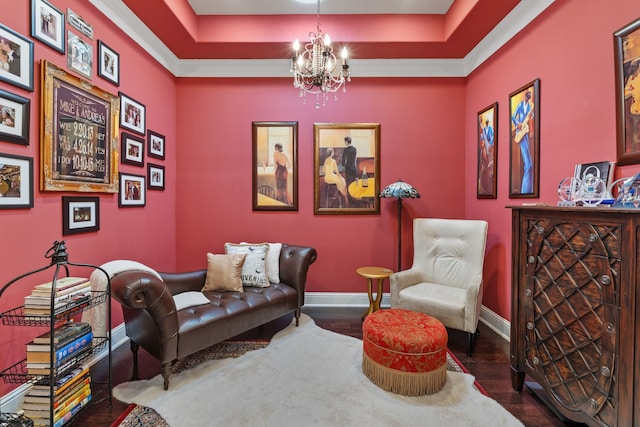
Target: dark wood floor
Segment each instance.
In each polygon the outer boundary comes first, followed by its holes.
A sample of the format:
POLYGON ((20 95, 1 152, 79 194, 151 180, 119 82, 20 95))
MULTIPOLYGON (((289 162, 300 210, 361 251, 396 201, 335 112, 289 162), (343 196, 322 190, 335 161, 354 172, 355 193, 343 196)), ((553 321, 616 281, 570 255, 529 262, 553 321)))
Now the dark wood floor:
MULTIPOLYGON (((522 393, 517 393, 511 389, 510 370, 508 361, 509 344, 484 325, 480 323, 480 333, 476 340, 476 346, 472 358, 467 357, 465 351, 465 337, 463 333, 453 330, 449 331, 449 348, 461 362, 474 376, 491 397, 497 401, 526 425, 540 427, 575 425, 563 423, 536 397, 525 389, 522 393)), ((312 317, 319 326, 346 335, 362 338, 361 319, 362 308, 304 308, 303 312, 312 317)), ((73 422, 73 426, 109 427, 127 407, 128 405, 113 399, 111 408, 106 400, 93 406, 81 413, 77 419, 73 422)), ((113 352, 113 385, 130 380, 132 373, 132 360, 129 345, 123 345, 113 352)), ((290 323, 291 317, 287 316, 261 328, 249 332, 236 339, 245 339, 270 338, 273 334, 290 323)), ((160 364, 141 349, 139 363, 140 367, 139 378, 150 378, 160 373, 160 364)), ((92 376, 96 379, 104 378, 106 367, 103 361, 92 367, 92 376)))

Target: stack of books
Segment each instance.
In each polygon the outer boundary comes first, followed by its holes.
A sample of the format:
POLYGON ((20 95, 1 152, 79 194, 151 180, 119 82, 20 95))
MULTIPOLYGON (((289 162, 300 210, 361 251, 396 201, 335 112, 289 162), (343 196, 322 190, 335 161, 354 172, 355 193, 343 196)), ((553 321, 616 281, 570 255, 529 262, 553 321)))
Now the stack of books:
POLYGON ((56 280, 55 289, 52 290, 53 282, 49 282, 38 285, 33 289, 31 295, 25 296, 24 301, 24 311, 26 315, 48 316, 52 314, 51 312, 52 298, 53 302, 54 311, 69 306, 77 306, 83 303, 88 303, 91 297, 91 285, 88 278, 74 277, 64 277, 56 280))
POLYGON ((68 322, 54 329, 53 340, 49 331, 34 338, 27 346, 26 368, 29 375, 59 375, 72 368, 92 351, 92 342, 93 336, 90 324, 83 322, 68 322), (54 372, 51 372, 51 357, 53 357, 54 372))
POLYGON ((53 387, 53 397, 51 396, 52 388, 49 382, 49 378, 36 382, 25 396, 23 402, 23 414, 33 420, 35 426, 60 427, 68 421, 90 401, 92 397, 90 386, 91 381, 88 367, 78 367, 56 381, 53 387), (53 406, 53 422, 50 421, 52 404, 53 406))

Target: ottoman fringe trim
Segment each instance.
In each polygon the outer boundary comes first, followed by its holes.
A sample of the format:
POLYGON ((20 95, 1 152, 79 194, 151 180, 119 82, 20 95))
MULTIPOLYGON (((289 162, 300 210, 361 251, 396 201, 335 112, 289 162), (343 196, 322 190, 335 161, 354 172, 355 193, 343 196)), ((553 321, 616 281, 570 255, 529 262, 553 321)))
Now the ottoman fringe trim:
POLYGON ((367 354, 363 354, 363 361, 362 365, 363 373, 375 384, 384 390, 403 395, 410 396, 416 396, 436 393, 442 389, 446 382, 447 374, 446 363, 433 371, 421 373, 405 372, 392 369, 384 366, 370 359, 367 354))

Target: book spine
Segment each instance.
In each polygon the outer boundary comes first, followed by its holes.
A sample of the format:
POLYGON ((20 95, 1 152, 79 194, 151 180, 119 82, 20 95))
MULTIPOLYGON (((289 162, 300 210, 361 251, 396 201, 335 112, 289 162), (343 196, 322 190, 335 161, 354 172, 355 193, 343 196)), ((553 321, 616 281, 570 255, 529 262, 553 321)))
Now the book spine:
POLYGON ((54 419, 57 414, 63 413, 67 410, 73 407, 80 402, 89 395, 91 394, 90 385, 86 385, 79 389, 65 399, 59 402, 54 402, 54 419))
POLYGON ((92 397, 93 396, 89 395, 82 401, 72 408, 67 412, 61 416, 61 418, 56 421, 54 416, 54 427, 61 427, 68 421, 76 415, 82 408, 88 404, 92 397))
MULTIPOLYGON (((90 325, 88 323, 80 322, 68 322, 57 328, 54 331, 54 344, 60 343, 66 339, 70 338, 83 331, 86 331, 90 329, 90 325)), ((34 343, 51 344, 50 331, 39 336, 34 338, 34 343)))
POLYGON ((90 332, 66 345, 56 350, 55 355, 56 366, 58 366, 64 362, 67 358, 79 353, 79 351, 89 345, 91 345, 93 336, 91 330, 90 332))
MULTIPOLYGON (((71 277, 66 277, 56 280, 56 285, 55 289, 58 291, 62 290, 88 282, 89 282, 89 278, 71 277)), ((36 286, 33 288, 41 290, 51 290, 54 281, 50 281, 36 286)))

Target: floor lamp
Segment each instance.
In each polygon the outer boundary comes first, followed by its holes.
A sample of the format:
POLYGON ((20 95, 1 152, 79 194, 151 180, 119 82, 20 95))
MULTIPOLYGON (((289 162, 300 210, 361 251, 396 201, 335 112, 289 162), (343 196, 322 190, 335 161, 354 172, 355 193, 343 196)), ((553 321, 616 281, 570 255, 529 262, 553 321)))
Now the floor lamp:
POLYGON ((398 258, 397 271, 401 271, 402 233, 402 199, 407 198, 420 198, 420 195, 416 189, 411 185, 399 179, 398 181, 389 185, 383 189, 379 196, 381 198, 397 198, 398 218, 398 258))

